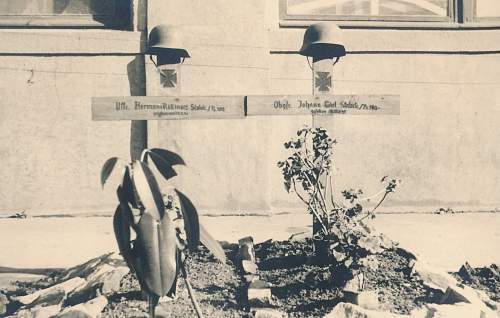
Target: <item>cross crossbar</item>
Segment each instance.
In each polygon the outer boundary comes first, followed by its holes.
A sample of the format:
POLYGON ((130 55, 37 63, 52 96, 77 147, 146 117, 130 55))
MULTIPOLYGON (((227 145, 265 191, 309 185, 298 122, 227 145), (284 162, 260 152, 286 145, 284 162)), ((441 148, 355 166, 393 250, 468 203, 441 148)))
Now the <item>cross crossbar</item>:
POLYGON ((97 121, 102 120, 169 120, 192 119, 225 119, 244 118, 248 116, 271 115, 306 115, 321 116, 344 115, 399 115, 399 95, 393 95, 263 95, 258 96, 184 96, 180 97, 172 96, 151 97, 147 96, 107 97, 92 97, 92 119, 97 121))

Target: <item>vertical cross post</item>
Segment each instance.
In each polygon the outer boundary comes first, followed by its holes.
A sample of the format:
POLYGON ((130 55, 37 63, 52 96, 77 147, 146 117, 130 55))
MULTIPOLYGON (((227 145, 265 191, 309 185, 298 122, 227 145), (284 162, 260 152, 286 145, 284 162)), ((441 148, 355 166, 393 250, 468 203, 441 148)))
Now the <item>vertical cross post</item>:
MULTIPOLYGON (((312 93, 314 96, 321 95, 328 95, 333 93, 333 86, 332 82, 333 72, 333 62, 331 58, 313 57, 312 70, 312 93)), ((321 231, 321 225, 319 221, 318 222, 313 214, 313 236, 321 231)), ((319 116, 312 115, 312 126, 317 128, 318 124, 319 116)), ((323 191, 323 187, 327 187, 328 183, 326 179, 320 181, 321 191, 323 191)), ((334 118, 329 118, 332 120, 334 118)))
MULTIPOLYGON (((312 77, 313 75, 312 84, 312 91, 313 95, 324 95, 333 94, 333 86, 332 82, 333 74, 333 62, 331 58, 322 58, 324 59, 314 57, 312 65, 312 77)), ((315 116, 313 114, 313 126, 316 126, 315 116)))
POLYGON ((181 60, 182 58, 175 54, 167 54, 163 55, 158 55, 157 62, 157 70, 159 74, 159 96, 179 96, 181 93, 180 79, 181 73, 181 60))
MULTIPOLYGON (((146 82, 145 57, 143 54, 139 54, 128 66, 128 71, 132 97, 133 96, 146 96, 146 82)), ((132 161, 139 159, 143 150, 148 147, 148 125, 146 120, 131 120, 130 141, 130 155, 132 161)), ((133 30, 141 32, 141 43, 146 43, 147 35, 147 1, 133 1, 134 6, 133 11, 137 12, 132 18, 133 30)))
MULTIPOLYGON (((345 48, 342 43, 342 32, 336 25, 329 23, 320 23, 309 26, 304 35, 303 45, 299 53, 302 55, 313 58, 312 75, 312 86, 313 95, 332 95, 333 91, 332 83, 334 59, 336 63, 340 57, 345 55, 345 48)), ((320 176, 319 184, 320 190, 326 193, 325 189, 331 191, 330 183, 324 174, 320 176)), ((320 222, 313 215, 313 236, 320 232, 321 228, 320 222)), ((312 120, 312 126, 316 128, 318 119, 313 113, 312 120)))

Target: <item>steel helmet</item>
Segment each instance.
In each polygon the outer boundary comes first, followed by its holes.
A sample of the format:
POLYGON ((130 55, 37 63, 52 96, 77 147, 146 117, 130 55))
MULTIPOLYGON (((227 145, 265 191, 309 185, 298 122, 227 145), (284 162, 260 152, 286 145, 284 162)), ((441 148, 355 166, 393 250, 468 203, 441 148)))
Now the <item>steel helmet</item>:
POLYGON ((160 55, 163 53, 173 53, 180 57, 190 57, 189 54, 185 48, 182 38, 182 32, 174 26, 164 24, 156 26, 150 31, 149 35, 148 44, 148 48, 147 53, 153 55, 160 55))
POLYGON ((335 24, 328 22, 322 22, 309 26, 306 30, 304 35, 303 44, 299 52, 299 54, 306 56, 325 58, 329 58, 345 56, 346 54, 345 48, 343 44, 343 37, 342 30, 335 24))

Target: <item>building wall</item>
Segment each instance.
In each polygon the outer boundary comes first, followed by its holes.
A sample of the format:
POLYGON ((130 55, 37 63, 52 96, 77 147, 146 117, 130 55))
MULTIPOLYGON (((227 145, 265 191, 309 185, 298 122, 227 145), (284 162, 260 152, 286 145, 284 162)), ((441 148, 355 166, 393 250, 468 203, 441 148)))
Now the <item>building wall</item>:
POLYGON ((126 65, 131 61, 131 57, 86 57, 78 56, 72 57, 50 56, 46 57, 2 56, 0 60, 1 75, 0 80, 0 150, 2 165, 0 172, 0 212, 7 213, 25 211, 30 214, 91 212, 102 211, 104 206, 109 207, 114 192, 110 187, 105 195, 101 189, 99 182, 100 167, 108 157, 115 155, 128 158, 129 123, 120 122, 91 122, 90 101, 92 96, 129 95, 130 91, 126 65))
MULTIPOLYGON (((386 205, 387 210, 402 211, 432 211, 440 207, 469 210, 486 209, 499 206, 500 200, 498 191, 500 172, 499 152, 500 140, 497 125, 500 121, 498 81, 500 58, 495 40, 500 36, 499 30, 402 30, 350 29, 344 31, 347 48, 351 53, 335 66, 334 89, 335 94, 397 94, 401 96, 401 116, 349 116, 317 120, 337 138, 335 187, 339 189, 361 187, 368 193, 376 193, 380 188, 379 180, 386 175, 403 179, 402 186, 386 205)), ((240 94, 311 94, 311 72, 305 58, 291 53, 301 46, 304 28, 279 28, 278 1, 214 1, 208 9, 193 1, 156 2, 150 13, 150 27, 163 22, 191 27, 193 31, 203 24, 202 41, 193 34, 194 40, 188 46, 193 57, 182 66, 182 92, 187 95, 240 94), (213 50, 216 54, 206 54, 213 50)), ((173 148, 185 156, 190 165, 180 177, 180 186, 191 192, 203 207, 216 210, 247 211, 264 209, 279 211, 298 208, 297 200, 283 190, 280 172, 276 165, 277 160, 287 158, 282 145, 302 124, 312 124, 309 117, 260 118, 235 121, 159 122, 159 145, 173 148)), ((153 84, 157 80, 152 73, 148 78, 153 84)))
MULTIPOLYGON (((360 187, 367 193, 379 191, 381 176, 388 175, 401 178, 404 184, 386 204, 386 209, 396 211, 433 210, 441 206, 468 210, 500 207, 500 134, 497 126, 500 121, 499 46, 500 30, 404 30, 350 29, 345 31, 347 49, 351 52, 334 67, 334 90, 335 94, 399 94, 401 98, 401 116, 350 116, 320 119, 319 123, 328 128, 338 141, 336 149, 336 189, 360 187)), ((120 43, 127 41, 139 46, 139 37, 125 37, 123 41, 90 43, 93 37, 87 36, 85 45, 61 44, 60 39, 46 40, 43 44, 27 41, 16 43, 17 51, 0 56, 0 139, 0 158, 4 166, 0 171, 0 213, 26 211, 33 214, 44 213, 113 212, 114 191, 111 186, 102 191, 99 184, 99 170, 104 160, 113 155, 128 157, 130 126, 129 122, 91 122, 90 117, 90 99, 94 96, 115 96, 130 95, 130 74, 127 67, 140 49, 120 49, 120 43), (60 48, 42 55, 29 53, 41 44, 60 48), (88 52, 101 44, 103 49, 88 52)), ((185 44, 191 55, 181 67, 181 94, 193 95, 311 94, 311 73, 305 58, 292 53, 300 47, 304 28, 279 28, 278 1, 213 0, 209 6, 197 0, 149 0, 148 27, 166 23, 183 29, 185 44)), ((150 145, 165 147, 181 153, 188 165, 180 168, 176 183, 204 212, 225 213, 261 213, 287 211, 300 207, 296 199, 284 191, 276 162, 286 156, 282 145, 301 125, 312 123, 309 116, 272 118, 257 117, 241 120, 149 121, 150 145)), ((157 72, 148 61, 147 66, 147 95, 162 95, 157 72)), ((116 30, 102 33, 114 39, 116 30)))

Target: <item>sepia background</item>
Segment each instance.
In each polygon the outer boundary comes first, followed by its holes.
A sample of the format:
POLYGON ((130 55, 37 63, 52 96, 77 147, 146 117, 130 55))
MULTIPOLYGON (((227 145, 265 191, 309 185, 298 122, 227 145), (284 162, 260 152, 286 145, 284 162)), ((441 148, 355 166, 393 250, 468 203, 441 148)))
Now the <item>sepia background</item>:
MULTIPOLYGON (((338 143, 335 149, 335 185, 337 189, 362 188, 368 194, 378 192, 382 176, 398 177, 404 183, 380 211, 387 213, 431 213, 441 208, 467 212, 499 212, 500 198, 500 5, 494 0, 465 1, 461 9, 451 0, 341 0, 230 0, 168 0, 148 0, 147 12, 143 12, 145 0, 134 0, 123 5, 123 1, 105 1, 96 6, 91 0, 3 1, 0 5, 0 175, 0 216, 23 212, 30 216, 79 215, 113 215, 116 203, 114 183, 102 190, 99 180, 101 166, 109 156, 130 157, 130 121, 100 122, 91 120, 91 97, 128 96, 142 92, 150 96, 163 95, 158 73, 149 59, 145 59, 145 76, 135 69, 137 58, 145 53, 147 31, 160 24, 168 24, 181 31, 184 46, 191 56, 179 68, 180 95, 259 95, 312 94, 311 71, 305 57, 298 55, 305 29, 312 22, 332 18, 342 27, 347 55, 334 66, 333 94, 394 94, 400 96, 400 116, 344 116, 318 119, 317 124, 328 128, 338 143)), ((149 146, 166 148, 181 154, 188 166, 178 168, 177 186, 190 196, 219 237, 237 239, 244 229, 254 233, 289 234, 291 228, 306 223, 299 200, 285 192, 276 162, 287 156, 282 144, 304 124, 311 124, 311 116, 258 117, 236 120, 150 121, 148 127, 149 146), (271 219, 246 219, 238 215, 264 216, 271 219), (217 215, 232 215, 224 219, 208 218, 217 215), (265 223, 278 225, 267 228, 265 223)), ((52 266, 97 254, 97 250, 114 248, 110 218, 67 219, 41 218, 26 226, 11 220, 0 220, 4 254, 1 265, 30 265, 36 253, 55 251, 54 263, 47 257, 43 266, 52 266), (20 256, 10 239, 13 235, 27 249, 20 256), (85 246, 78 251, 67 247, 79 242, 85 246)), ((500 240, 498 214, 463 214, 452 220, 429 215, 383 215, 379 221, 382 229, 425 253, 431 253, 451 268, 464 259, 449 260, 463 248, 480 262, 500 261, 494 250, 500 240), (447 242, 442 249, 435 242, 447 242)))

